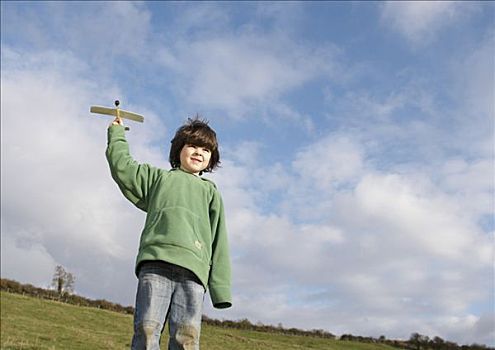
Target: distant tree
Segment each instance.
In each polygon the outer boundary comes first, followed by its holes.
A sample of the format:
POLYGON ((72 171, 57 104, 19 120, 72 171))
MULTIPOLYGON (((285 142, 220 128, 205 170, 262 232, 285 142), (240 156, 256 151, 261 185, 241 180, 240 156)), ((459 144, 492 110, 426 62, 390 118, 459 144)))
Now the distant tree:
POLYGON ((251 329, 253 325, 252 326, 251 322, 246 318, 237 322, 240 329, 251 329))
POLYGON ((354 340, 354 336, 351 334, 344 334, 340 336, 340 340, 346 341, 350 341, 354 340))
MULTIPOLYGON (((459 349, 459 345, 457 343, 450 341, 445 341, 445 346, 443 347, 447 350, 455 350, 459 349)), ((476 349, 474 348, 469 348, 472 349, 476 349)))
POLYGON ((441 338, 439 336, 435 336, 432 341, 432 343, 433 349, 437 350, 441 350, 445 348, 445 341, 441 338))
POLYGON ((415 348, 417 350, 426 349, 428 345, 429 339, 429 337, 427 336, 422 335, 418 333, 414 333, 410 335, 409 343, 412 344, 415 348))
POLYGON ((57 291, 60 296, 65 293, 69 294, 73 293, 74 289, 75 279, 74 275, 71 273, 66 271, 63 266, 57 264, 52 280, 52 285, 57 291))
MULTIPOLYGON (((478 350, 487 349, 487 346, 482 344, 473 343, 471 346, 471 349, 478 350)), ((489 348, 492 349, 494 348, 489 348)))

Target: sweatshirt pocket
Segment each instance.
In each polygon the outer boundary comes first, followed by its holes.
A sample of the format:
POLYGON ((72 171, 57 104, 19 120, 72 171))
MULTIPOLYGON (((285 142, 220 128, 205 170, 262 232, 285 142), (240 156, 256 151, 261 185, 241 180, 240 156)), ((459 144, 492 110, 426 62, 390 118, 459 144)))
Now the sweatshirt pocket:
POLYGON ((200 218, 198 215, 186 208, 178 206, 168 207, 153 212, 148 215, 141 239, 141 248, 150 248, 154 246, 158 247, 166 245, 171 245, 180 247, 191 251, 197 256, 203 260, 207 258, 208 254, 204 239, 202 239, 200 231, 200 218))

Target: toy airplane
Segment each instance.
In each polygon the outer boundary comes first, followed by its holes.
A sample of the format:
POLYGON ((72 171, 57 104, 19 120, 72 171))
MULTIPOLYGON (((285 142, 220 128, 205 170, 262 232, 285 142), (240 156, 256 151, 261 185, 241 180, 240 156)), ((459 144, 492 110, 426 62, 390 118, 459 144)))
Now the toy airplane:
POLYGON ((110 115, 120 118, 127 119, 139 122, 144 122, 144 117, 138 114, 120 109, 119 107, 120 103, 119 100, 114 101, 116 108, 110 108, 98 106, 91 106, 90 108, 90 112, 93 113, 101 114, 110 115))

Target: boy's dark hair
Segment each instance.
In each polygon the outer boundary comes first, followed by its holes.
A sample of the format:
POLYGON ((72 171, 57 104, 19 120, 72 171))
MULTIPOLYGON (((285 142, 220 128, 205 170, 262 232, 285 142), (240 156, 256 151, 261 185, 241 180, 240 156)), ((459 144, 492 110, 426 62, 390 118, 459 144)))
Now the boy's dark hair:
POLYGON ((180 167, 180 153, 184 146, 189 144, 210 149, 211 155, 210 162, 203 172, 211 172, 220 165, 220 157, 218 148, 218 144, 215 131, 208 126, 208 121, 205 119, 200 119, 200 115, 197 115, 193 118, 188 118, 187 122, 177 130, 175 135, 171 142, 171 145, 169 157, 169 161, 173 169, 180 167))

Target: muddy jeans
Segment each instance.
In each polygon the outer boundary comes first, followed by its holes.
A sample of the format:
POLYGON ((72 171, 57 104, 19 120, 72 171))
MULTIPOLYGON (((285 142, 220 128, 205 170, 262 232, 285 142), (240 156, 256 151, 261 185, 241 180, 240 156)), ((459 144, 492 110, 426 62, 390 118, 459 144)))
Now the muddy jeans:
POLYGON ((170 339, 168 349, 173 350, 183 349, 188 350, 199 350, 199 342, 202 312, 205 289, 195 275, 190 271, 179 266, 162 262, 146 262, 140 266, 134 321, 134 335, 132 341, 132 350, 159 350, 161 333, 167 320, 169 324, 170 339))

